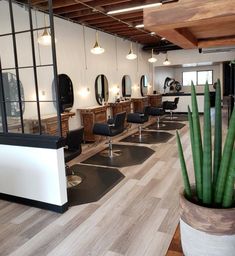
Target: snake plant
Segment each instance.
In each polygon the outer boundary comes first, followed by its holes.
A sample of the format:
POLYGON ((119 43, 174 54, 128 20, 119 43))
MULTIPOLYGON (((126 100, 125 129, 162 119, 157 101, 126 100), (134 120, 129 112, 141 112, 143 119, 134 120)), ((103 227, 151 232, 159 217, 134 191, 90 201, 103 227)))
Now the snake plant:
POLYGON ((198 110, 195 86, 192 84, 191 88, 192 112, 188 106, 188 115, 190 134, 191 145, 195 180, 195 194, 194 194, 189 182, 188 172, 184 158, 183 150, 178 132, 176 133, 177 137, 178 150, 184 184, 185 194, 189 200, 194 200, 196 196, 198 203, 211 207, 217 207, 226 208, 234 206, 234 192, 235 170, 235 150, 234 146, 235 138, 235 108, 232 112, 222 154, 222 126, 221 103, 221 90, 220 81, 218 80, 216 88, 215 111, 214 143, 212 143, 211 113, 209 85, 206 82, 204 96, 204 123, 203 134, 201 134, 200 120, 198 110))

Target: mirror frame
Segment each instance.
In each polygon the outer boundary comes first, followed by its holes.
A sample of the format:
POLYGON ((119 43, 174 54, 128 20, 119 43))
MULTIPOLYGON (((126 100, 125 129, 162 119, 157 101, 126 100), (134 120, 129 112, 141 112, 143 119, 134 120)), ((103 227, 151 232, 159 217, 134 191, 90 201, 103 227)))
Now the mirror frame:
POLYGON ((132 84, 131 77, 128 75, 124 75, 122 78, 122 96, 125 97, 131 97, 132 89, 131 87, 130 89, 131 93, 130 94, 126 94, 126 83, 125 79, 128 77, 130 80, 130 85, 132 88, 132 84))
POLYGON ((99 105, 102 105, 102 100, 104 99, 106 103, 108 101, 109 97, 108 81, 107 77, 103 74, 100 74, 96 77, 95 82, 95 92, 96 100, 99 105), (98 87, 97 80, 98 80, 101 75, 101 79, 105 79, 107 82, 107 92, 104 91, 103 93, 103 88, 105 87, 102 82, 102 96, 101 100, 98 94, 98 87), (105 94, 107 97, 106 101, 105 99, 105 94))
MULTIPOLYGON (((73 83, 71 79, 67 74, 63 73, 60 74, 59 73, 57 77, 59 90, 58 89, 59 95, 59 103, 60 113, 67 112, 69 112, 72 108, 74 104, 74 96, 73 83), (68 95, 65 96, 71 98, 69 101, 71 102, 63 102, 65 97, 61 94, 62 88, 62 84, 61 82, 62 78, 67 80, 68 82, 66 86, 66 92, 70 95, 66 96, 68 95)), ((55 97, 55 84, 53 80, 52 86, 52 90, 53 100, 55 97)), ((54 101, 54 105, 56 109, 56 104, 54 101)), ((64 85, 63 87, 65 87, 64 85)))
POLYGON ((145 77, 147 81, 148 80, 147 77, 147 75, 142 75, 140 79, 140 88, 141 96, 143 97, 147 96, 148 93, 148 81, 146 86, 144 86, 144 84, 143 83, 145 82, 143 82, 145 77), (145 94, 144 95, 143 88, 143 87, 146 87, 147 89, 147 93, 145 94))

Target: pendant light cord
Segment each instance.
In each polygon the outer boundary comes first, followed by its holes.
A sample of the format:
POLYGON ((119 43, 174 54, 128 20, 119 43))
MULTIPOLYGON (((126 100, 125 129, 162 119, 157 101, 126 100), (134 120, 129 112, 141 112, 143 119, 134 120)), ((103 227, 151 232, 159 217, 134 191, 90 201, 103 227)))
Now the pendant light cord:
POLYGON ((117 36, 115 36, 115 46, 116 60, 116 71, 118 71, 118 55, 117 42, 117 36))
MULTIPOLYGON (((36 48, 38 49, 39 63, 41 66, 41 55, 39 43, 37 42, 38 47, 36 48)), ((38 30, 38 23, 37 14, 37 10, 35 10, 35 19, 36 27, 38 30)), ((36 31, 37 35, 37 39, 39 37, 39 33, 37 29, 36 31)))
POLYGON ((86 71, 88 69, 87 64, 87 60, 86 45, 86 41, 85 32, 85 28, 83 24, 83 37, 84 51, 84 55, 85 67, 86 71))

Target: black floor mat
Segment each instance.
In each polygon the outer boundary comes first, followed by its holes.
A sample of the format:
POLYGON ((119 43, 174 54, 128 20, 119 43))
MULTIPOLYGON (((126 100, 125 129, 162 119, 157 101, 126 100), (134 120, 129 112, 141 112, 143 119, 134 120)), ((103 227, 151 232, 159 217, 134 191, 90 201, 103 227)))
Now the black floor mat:
POLYGON ((157 132, 143 131, 142 134, 141 138, 139 138, 139 134, 137 133, 136 133, 125 138, 120 141, 122 142, 141 143, 146 144, 147 144, 166 143, 173 135, 169 133, 165 132, 157 132))
POLYGON ((113 151, 115 156, 111 158, 106 156, 102 155, 103 151, 100 152, 91 157, 81 163, 83 163, 97 165, 116 167, 123 167, 140 164, 142 163, 150 157, 154 152, 153 150, 147 147, 142 146, 122 145, 113 145, 113 151))
POLYGON ((164 121, 163 123, 161 120, 159 127, 158 127, 157 123, 154 123, 146 127, 149 129, 160 130, 178 130, 184 127, 186 125, 182 123, 169 121, 169 122, 164 121))
POLYGON ((69 206, 77 205, 87 203, 98 201, 101 197, 109 191, 118 183, 125 177, 118 169, 103 167, 92 166, 80 165, 74 165, 69 168, 75 172, 73 173, 78 175, 82 178, 82 182, 78 185, 68 189, 68 198, 69 206))

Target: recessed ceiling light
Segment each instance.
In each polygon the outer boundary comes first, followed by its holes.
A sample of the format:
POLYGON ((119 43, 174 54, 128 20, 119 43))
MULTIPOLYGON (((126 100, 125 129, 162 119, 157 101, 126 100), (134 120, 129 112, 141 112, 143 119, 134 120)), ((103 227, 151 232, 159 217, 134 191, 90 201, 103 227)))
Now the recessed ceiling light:
POLYGON ((164 37, 161 38, 162 42, 163 41, 167 39, 164 37))
POLYGON ((156 32, 151 32, 150 34, 153 36, 154 35, 156 35, 156 32))
POLYGON ((137 6, 126 8, 121 9, 117 10, 115 10, 107 12, 107 14, 117 14, 119 13, 132 11, 137 10, 148 8, 160 6, 163 4, 159 2, 157 3, 149 4, 137 6))

